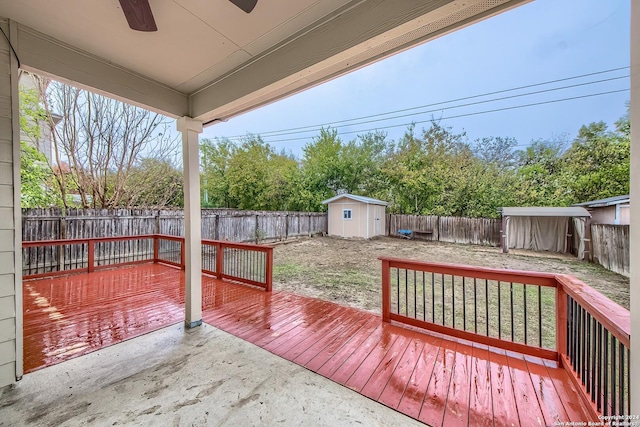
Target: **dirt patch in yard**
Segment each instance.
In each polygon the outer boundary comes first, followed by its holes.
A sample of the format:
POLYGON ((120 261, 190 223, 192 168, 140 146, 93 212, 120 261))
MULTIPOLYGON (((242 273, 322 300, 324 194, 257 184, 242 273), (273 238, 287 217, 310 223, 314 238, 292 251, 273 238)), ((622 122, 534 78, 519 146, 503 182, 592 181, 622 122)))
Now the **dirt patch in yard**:
POLYGON ((274 289, 287 291, 337 302, 342 304, 380 313, 381 293, 381 264, 377 257, 382 256, 508 269, 540 271, 555 273, 572 274, 624 307, 629 309, 629 279, 594 264, 578 261, 574 256, 545 252, 513 251, 504 255, 499 248, 401 239, 385 237, 368 240, 353 240, 325 237, 316 237, 276 246, 274 253, 274 289))

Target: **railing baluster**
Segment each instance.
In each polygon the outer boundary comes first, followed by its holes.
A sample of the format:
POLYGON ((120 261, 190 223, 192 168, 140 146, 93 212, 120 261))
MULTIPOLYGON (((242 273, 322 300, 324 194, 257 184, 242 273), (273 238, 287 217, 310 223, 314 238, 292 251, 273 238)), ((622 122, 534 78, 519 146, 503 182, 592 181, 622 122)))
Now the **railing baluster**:
POLYGON ((596 379, 597 367, 599 364, 597 357, 597 325, 598 323, 596 319, 594 319, 592 325, 592 335, 591 333, 592 345, 591 351, 592 365, 591 377, 590 386, 591 384, 590 395, 592 400, 594 399, 596 391, 596 379))
POLYGON ((478 324, 477 317, 477 285, 476 278, 474 278, 474 332, 477 333, 477 322, 478 324))
POLYGON ((542 331, 543 327, 542 318, 542 304, 541 291, 541 287, 538 287, 538 309, 539 323, 538 321, 539 327, 539 332, 540 330, 539 337, 539 347, 542 347, 542 331))
POLYGON ((452 279, 451 281, 452 287, 451 286, 452 291, 452 327, 455 328, 455 314, 456 310, 455 301, 455 277, 453 274, 451 275, 452 279))
POLYGON ((582 311, 583 311, 581 306, 577 306, 576 309, 575 341, 576 355, 576 361, 574 365, 575 372, 579 374, 581 369, 582 354, 581 353, 581 345, 580 333, 582 326, 582 311))
POLYGON ((432 322, 435 323, 435 273, 432 272, 431 277, 431 288, 432 294, 431 292, 432 299, 431 297, 432 305, 432 322))
POLYGON ((604 381, 603 394, 603 415, 609 415, 608 394, 609 388, 609 369, 610 371, 609 362, 609 331, 604 327, 604 361, 603 366, 604 372, 604 376, 603 383, 604 381))
POLYGON ((618 388, 616 388, 617 371, 616 368, 617 361, 616 352, 618 340, 612 335, 611 346, 611 398, 611 402, 612 414, 617 414, 617 407, 616 390, 619 389, 620 384, 618 384, 618 388))
POLYGON ((400 301, 400 268, 396 268, 397 278, 397 313, 400 314, 400 308, 401 310, 400 301))
POLYGON ((624 345, 620 342, 619 347, 619 405, 618 414, 625 415, 625 374, 625 349, 624 345))
POLYGON ((485 310, 486 318, 485 316, 486 330, 486 336, 490 336, 489 333, 489 304, 488 285, 488 281, 489 280, 485 279, 485 310))
POLYGON ((600 322, 598 322, 598 347, 597 356, 598 360, 597 369, 597 381, 596 394, 597 392, 596 401, 597 411, 602 411, 602 395, 601 391, 602 387, 602 349, 603 351, 602 340, 603 336, 602 331, 602 326, 600 322))
POLYGON ((501 281, 498 281, 498 289, 497 287, 498 295, 498 336, 500 339, 502 338, 501 333, 502 328, 501 327, 501 281))
POLYGON ((415 269, 414 272, 414 282, 413 280, 414 285, 413 290, 414 288, 414 318, 418 317, 417 316, 417 300, 416 283, 417 285, 416 275, 417 273, 415 269))
POLYGON ((528 318, 527 309, 527 285, 523 283, 523 298, 524 326, 524 343, 528 345, 527 326, 527 316, 528 318))
MULTIPOLYGON (((585 390, 589 391, 591 384, 591 371, 593 368, 593 358, 591 354, 590 356, 586 358, 587 362, 585 368, 585 373, 583 377, 583 382, 585 385, 585 390)), ((587 312, 587 319, 585 331, 586 344, 585 351, 589 354, 591 347, 591 340, 592 316, 587 312)))
POLYGON ((465 278, 466 277, 462 276, 462 282, 463 302, 463 330, 467 331, 466 322, 466 293, 465 278))
POLYGON ((443 273, 441 277, 442 297, 442 325, 445 325, 445 284, 444 275, 443 273))
POLYGON ((514 283, 510 282, 510 309, 511 329, 511 341, 514 341, 514 320, 513 299, 513 284, 514 283))
POLYGON ((423 270, 422 275, 422 283, 423 293, 422 291, 423 302, 422 307, 423 305, 423 320, 427 321, 426 320, 426 274, 423 270))

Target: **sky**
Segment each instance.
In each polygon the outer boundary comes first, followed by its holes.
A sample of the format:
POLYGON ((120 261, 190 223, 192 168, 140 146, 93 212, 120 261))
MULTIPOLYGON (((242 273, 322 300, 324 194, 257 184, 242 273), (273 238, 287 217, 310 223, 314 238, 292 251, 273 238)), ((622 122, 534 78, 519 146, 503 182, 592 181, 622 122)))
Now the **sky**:
MULTIPOLYGON (((320 126, 339 121, 450 101, 513 88, 621 68, 630 66, 629 44, 630 0, 537 0, 530 3, 429 42, 308 90, 205 129, 200 138, 230 137, 233 141, 248 134, 257 134, 274 147, 301 157, 303 145, 312 142, 320 126), (311 125, 311 131, 290 131, 285 135, 270 132, 305 127, 311 125)), ((391 116, 426 111, 422 114, 388 120, 383 116, 363 120, 372 123, 334 125, 343 141, 348 141, 367 131, 398 125, 404 126, 384 129, 390 139, 397 141, 407 129, 406 124, 417 121, 416 128, 428 127, 428 121, 434 118, 457 133, 465 132, 468 142, 485 137, 511 137, 517 140, 519 148, 524 148, 534 140, 573 140, 581 126, 596 121, 603 121, 611 125, 626 112, 626 103, 629 99, 629 68, 513 91, 417 109, 391 116), (608 79, 614 80, 457 108, 451 106, 608 79), (618 90, 622 92, 481 114, 473 113, 618 90)))

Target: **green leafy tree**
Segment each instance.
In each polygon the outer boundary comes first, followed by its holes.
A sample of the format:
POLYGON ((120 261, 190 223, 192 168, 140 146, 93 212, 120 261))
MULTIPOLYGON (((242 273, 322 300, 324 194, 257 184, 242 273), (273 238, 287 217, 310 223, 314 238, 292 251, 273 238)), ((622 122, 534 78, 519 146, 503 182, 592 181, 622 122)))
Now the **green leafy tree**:
POLYGON ((41 135, 41 123, 46 117, 46 113, 40 102, 40 98, 37 90, 20 86, 19 91, 19 121, 21 134, 20 149, 21 206, 25 208, 46 207, 56 204, 59 199, 55 191, 51 190, 53 174, 45 156, 33 145, 41 135))
POLYGON ((537 140, 525 149, 518 152, 518 168, 516 173, 515 196, 516 204, 520 206, 567 206, 569 196, 564 177, 564 167, 563 154, 565 150, 565 144, 560 141, 547 141, 537 140))
POLYGON ((229 162, 234 154, 235 148, 233 144, 227 139, 220 139, 214 140, 204 139, 200 142, 201 162, 200 160, 201 181, 202 207, 219 207, 230 208, 232 204, 229 189, 230 186, 228 174, 229 162))
POLYGON ((570 201, 574 203, 620 195, 629 194, 630 164, 630 126, 627 118, 622 118, 616 124, 616 130, 610 131, 604 122, 592 123, 587 126, 582 126, 575 141, 565 155, 566 169, 565 183, 570 192, 570 201))
POLYGON ((35 148, 25 141, 21 141, 20 146, 20 151, 21 155, 20 159, 21 195, 21 207, 26 208, 47 207, 57 204, 58 200, 55 193, 49 190, 50 185, 53 177, 52 172, 47 163, 46 157, 35 148))
POLYGON ((140 160, 136 164, 130 171, 127 185, 129 186, 126 190, 126 198, 123 199, 121 205, 129 207, 164 207, 168 206, 177 207, 182 207, 184 199, 183 186, 183 172, 168 159, 149 157, 140 160))

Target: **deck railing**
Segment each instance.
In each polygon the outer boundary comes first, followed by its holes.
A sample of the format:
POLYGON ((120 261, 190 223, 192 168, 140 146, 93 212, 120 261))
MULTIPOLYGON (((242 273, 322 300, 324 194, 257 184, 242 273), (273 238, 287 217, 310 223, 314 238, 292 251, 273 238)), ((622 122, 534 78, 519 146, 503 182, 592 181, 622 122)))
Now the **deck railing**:
MULTIPOLYGON (((184 237, 154 234, 150 235, 126 236, 103 238, 32 241, 23 242, 23 279, 29 279, 81 272, 91 272, 101 269, 125 265, 143 263, 160 263, 185 269, 184 237)), ((202 270, 204 274, 209 274, 221 279, 227 279, 261 287, 268 291, 272 291, 273 247, 265 245, 244 244, 222 241, 202 240, 202 270)))
POLYGON ((630 312, 574 277, 565 275, 558 275, 557 280, 560 305, 558 311, 562 320, 558 326, 558 330, 564 330, 559 339, 558 348, 560 361, 583 394, 588 396, 593 409, 604 416, 629 414, 630 402, 629 392, 630 350, 630 312))
POLYGON ((558 361, 569 373, 580 393, 580 397, 596 419, 600 416, 629 414, 629 364, 630 316, 628 311, 572 276, 425 262, 382 257, 382 315, 385 322, 396 322, 499 348, 558 361))

